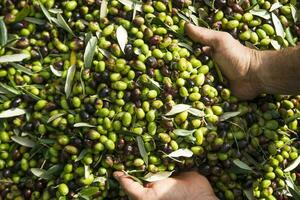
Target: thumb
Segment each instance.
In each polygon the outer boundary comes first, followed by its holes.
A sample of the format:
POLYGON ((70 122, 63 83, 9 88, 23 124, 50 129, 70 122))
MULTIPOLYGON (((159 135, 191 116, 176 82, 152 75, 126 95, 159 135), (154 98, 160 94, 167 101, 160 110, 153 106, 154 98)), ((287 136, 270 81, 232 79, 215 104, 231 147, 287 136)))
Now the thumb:
POLYGON ((140 199, 143 195, 145 191, 145 188, 137 182, 131 179, 130 176, 129 176, 122 172, 118 171, 117 171, 113 173, 114 178, 119 182, 121 186, 124 190, 131 198, 136 199, 140 199))
POLYGON ((199 42, 205 45, 211 46, 215 46, 216 42, 221 39, 222 35, 222 32, 216 31, 201 27, 193 25, 190 23, 186 23, 185 27, 185 31, 188 36, 193 40, 197 42, 199 42))

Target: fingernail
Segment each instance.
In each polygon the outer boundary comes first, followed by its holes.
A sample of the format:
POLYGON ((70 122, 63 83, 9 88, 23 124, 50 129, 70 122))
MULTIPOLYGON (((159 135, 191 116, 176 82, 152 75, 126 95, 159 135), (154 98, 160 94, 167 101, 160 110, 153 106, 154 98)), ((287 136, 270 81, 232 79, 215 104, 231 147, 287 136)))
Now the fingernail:
POLYGON ((113 173, 114 178, 118 180, 119 180, 119 179, 123 174, 123 172, 121 172, 117 171, 113 173))

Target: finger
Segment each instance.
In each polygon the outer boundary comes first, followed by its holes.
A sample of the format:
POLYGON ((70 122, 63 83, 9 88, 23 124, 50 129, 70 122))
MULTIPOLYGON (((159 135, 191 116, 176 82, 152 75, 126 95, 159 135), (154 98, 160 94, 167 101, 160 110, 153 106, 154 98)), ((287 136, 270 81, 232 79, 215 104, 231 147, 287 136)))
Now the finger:
POLYGON ((188 36, 193 40, 197 42, 199 42, 205 45, 209 45, 212 46, 214 45, 216 40, 218 40, 221 35, 220 36, 220 32, 197 26, 190 24, 192 23, 187 23, 185 26, 185 31, 188 36))
POLYGON ((145 188, 137 182, 136 182, 133 180, 128 176, 124 173, 118 171, 113 173, 114 178, 119 182, 121 186, 124 190, 130 197, 134 199, 138 199, 142 196, 145 191, 145 188))
POLYGON ((203 52, 207 55, 211 57, 212 57, 213 51, 212 53, 213 49, 209 46, 204 46, 202 49, 203 52))

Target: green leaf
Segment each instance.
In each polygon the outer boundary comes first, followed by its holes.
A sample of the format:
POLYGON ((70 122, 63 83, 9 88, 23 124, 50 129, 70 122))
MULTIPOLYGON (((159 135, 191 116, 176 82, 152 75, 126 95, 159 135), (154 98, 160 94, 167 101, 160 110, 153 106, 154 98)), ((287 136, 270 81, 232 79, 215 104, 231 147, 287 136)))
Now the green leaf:
POLYGON ((277 2, 273 4, 272 5, 269 10, 269 12, 271 12, 283 6, 280 2, 277 2))
POLYGON ((72 30, 64 19, 60 13, 58 13, 57 16, 57 22, 59 26, 68 32, 72 35, 75 36, 75 35, 72 30))
POLYGON ((76 65, 71 66, 68 70, 67 75, 67 76, 65 84, 65 89, 66 97, 68 98, 70 96, 72 88, 74 76, 75 76, 76 69, 76 65))
POLYGON ((237 111, 233 112, 226 112, 221 115, 219 119, 221 121, 225 121, 236 116, 240 115, 242 113, 240 111, 237 111))
POLYGON ((76 128, 79 127, 91 127, 91 128, 96 126, 83 122, 78 122, 80 123, 76 123, 72 126, 76 128))
POLYGON ((187 112, 197 117, 204 117, 205 115, 204 111, 202 111, 198 109, 192 108, 193 107, 190 108, 186 111, 189 111, 187 112))
POLYGON ((292 35, 290 29, 290 27, 287 27, 285 30, 286 38, 289 43, 293 46, 296 46, 296 43, 295 43, 292 35))
POLYGON ((51 71, 55 76, 60 77, 62 76, 62 71, 60 71, 56 69, 55 69, 53 65, 51 65, 49 66, 51 71))
POLYGON ((170 153, 169 155, 168 153, 168 157, 176 158, 181 157, 192 157, 193 153, 191 150, 187 149, 179 149, 175 151, 170 153))
POLYGON ((296 200, 300 199, 300 192, 297 186, 289 175, 288 175, 285 181, 287 186, 288 190, 294 199, 298 199, 296 200))
POLYGON ((271 18, 270 14, 267 10, 261 9, 258 9, 254 10, 250 10, 249 12, 253 15, 260 17, 267 20, 271 18))
POLYGON ((171 110, 167 113, 166 112, 165 116, 169 116, 181 113, 182 112, 186 111, 190 108, 192 107, 190 105, 182 104, 178 104, 174 106, 173 106, 171 110))
POLYGON ((290 122, 295 120, 296 119, 300 119, 300 113, 296 113, 298 114, 294 114, 293 116, 289 117, 285 120, 285 123, 288 124, 290 122))
POLYGON ((249 171, 253 171, 254 170, 245 163, 238 159, 234 159, 233 162, 235 165, 236 166, 243 170, 249 171))
POLYGON ((46 171, 46 170, 38 168, 32 168, 29 170, 33 173, 32 174, 40 178, 42 177, 42 176, 46 171))
POLYGON ((142 5, 141 3, 136 1, 134 2, 130 0, 119 0, 119 2, 126 6, 127 6, 132 9, 134 8, 134 4, 136 4, 135 7, 136 10, 140 12, 142 12, 142 5))
POLYGON ((92 36, 88 42, 86 48, 85 47, 84 58, 84 63, 86 68, 90 68, 92 63, 96 48, 97 42, 97 38, 94 36, 92 36))
POLYGON ((252 189, 245 190, 244 188, 243 192, 245 196, 246 196, 248 200, 255 200, 255 197, 254 197, 252 189))
POLYGON ((91 186, 87 186, 89 187, 86 187, 80 190, 80 192, 78 193, 80 197, 85 197, 89 198, 96 194, 98 191, 99 193, 99 187, 91 186))
POLYGON ((59 14, 57 13, 61 14, 64 12, 60 9, 59 9, 52 8, 48 10, 50 12, 54 14, 59 14))
POLYGON ((49 12, 48 11, 40 1, 39 4, 43 13, 50 23, 51 22, 53 21, 51 20, 52 18, 49 12))
POLYGON ((3 19, 4 18, 0 18, 0 46, 2 47, 6 45, 8 40, 7 29, 3 19))
POLYGON ((10 93, 14 95, 18 95, 21 94, 20 91, 19 91, 13 87, 10 86, 4 83, 0 83, 0 91, 3 91, 5 94, 10 93))
POLYGON ((6 55, 0 57, 0 63, 6 63, 15 62, 19 62, 29 57, 29 55, 24 53, 22 53, 18 54, 6 55))
POLYGON ((192 47, 193 46, 191 46, 188 44, 183 42, 179 42, 178 45, 179 46, 183 47, 187 49, 192 52, 194 51, 192 47))
POLYGON ((88 149, 84 149, 80 152, 79 156, 75 159, 75 162, 77 162, 81 160, 82 158, 83 160, 83 157, 90 151, 88 149))
POLYGON ((107 58, 111 58, 112 56, 110 52, 104 49, 98 48, 98 49, 102 55, 103 55, 107 58))
POLYGON ((126 29, 121 25, 117 28, 116 33, 116 37, 119 45, 123 53, 125 54, 125 47, 128 41, 128 34, 126 29))
POLYGON ((144 142, 141 136, 137 136, 136 139, 138 146, 138 147, 140 154, 144 161, 147 167, 148 165, 148 155, 144 145, 144 142))
POLYGON ((12 108, 1 112, 0 114, 0 118, 7 118, 14 117, 22 115, 23 115, 27 112, 23 109, 17 108, 12 108))
POLYGON ((17 13, 15 20, 15 22, 17 22, 21 21, 30 14, 31 10, 31 7, 27 6, 25 6, 22 10, 17 13))
POLYGON ((273 25, 274 25, 276 34, 278 35, 276 36, 279 36, 283 38, 285 37, 285 33, 282 25, 280 21, 277 16, 273 13, 271 13, 273 25))
POLYGON ((15 142, 23 146, 27 147, 32 148, 36 145, 35 142, 25 137, 16 136, 12 136, 11 139, 15 142))
POLYGON ((295 24, 298 20, 298 16, 297 11, 294 5, 290 4, 291 14, 294 22, 295 24))
POLYGON ((49 118, 47 121, 47 123, 49 123, 58 118, 66 114, 67 113, 58 113, 50 117, 49 118))
POLYGON ((16 63, 11 63, 12 66, 18 70, 26 74, 31 76, 32 75, 35 73, 33 72, 28 68, 16 63))
POLYGON ((173 133, 178 136, 183 136, 183 137, 191 135, 195 132, 195 130, 191 130, 179 129, 175 129, 174 128, 173 133))
POLYGON ((144 180, 148 182, 153 182, 163 180, 170 177, 172 175, 173 171, 166 171, 162 172, 152 173, 150 172, 143 177, 143 181, 144 180))
POLYGON ((300 162, 300 156, 298 156, 298 158, 291 163, 288 167, 284 169, 284 172, 289 172, 293 170, 299 166, 300 162))
POLYGON ((276 50, 280 50, 281 48, 281 46, 277 40, 271 39, 271 43, 272 47, 276 50))
POLYGON ((155 87, 156 88, 161 90, 162 89, 159 83, 151 78, 149 76, 148 79, 150 81, 151 85, 155 87))
POLYGON ((107 11, 108 11, 107 7, 108 3, 107 0, 102 0, 100 10, 100 19, 105 18, 107 15, 107 11))
POLYGON ((24 20, 31 23, 39 25, 42 25, 46 23, 46 21, 42 19, 35 18, 31 17, 25 17, 24 20))

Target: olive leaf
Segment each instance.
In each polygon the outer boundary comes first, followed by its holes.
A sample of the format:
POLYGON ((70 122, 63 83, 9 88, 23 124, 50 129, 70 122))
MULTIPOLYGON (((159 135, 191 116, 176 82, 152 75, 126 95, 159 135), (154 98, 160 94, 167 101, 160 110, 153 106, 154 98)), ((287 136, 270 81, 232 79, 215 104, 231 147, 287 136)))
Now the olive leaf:
POLYGON ((148 182, 153 182, 162 180, 167 178, 171 176, 173 172, 174 171, 163 171, 165 172, 152 173, 150 172, 143 177, 142 179, 148 182))
POLYGON ((110 58, 112 56, 110 52, 104 49, 102 49, 98 47, 98 49, 102 55, 103 54, 106 58, 110 58))
POLYGON ((165 116, 169 116, 173 115, 186 111, 190 108, 192 107, 190 105, 182 104, 176 104, 178 105, 173 106, 171 110, 167 113, 166 112, 165 116))
POLYGON ((300 163, 300 156, 298 156, 298 158, 291 163, 288 167, 284 169, 284 172, 289 172, 298 167, 300 163))
POLYGON ((36 145, 35 142, 25 137, 16 136, 12 136, 11 139, 15 142, 23 146, 27 147, 32 148, 36 145))
POLYGON ((197 117, 204 117, 205 115, 204 111, 202 111, 198 109, 192 108, 193 107, 190 108, 186 111, 189 111, 187 112, 197 117))
POLYGON ((214 9, 214 2, 216 1, 212 0, 204 0, 204 2, 205 4, 213 9, 214 9))
POLYGON ((234 159, 233 161, 234 165, 238 167, 243 170, 249 171, 253 171, 254 170, 245 163, 238 159, 234 159))
POLYGON ((195 130, 191 130, 179 129, 175 129, 174 128, 173 133, 178 136, 183 136, 183 137, 191 135, 195 132, 195 130))
POLYGON ((293 116, 289 117, 285 120, 286 125, 287 124, 292 121, 296 119, 300 119, 300 113, 296 113, 298 114, 294 114, 293 116))
POLYGON ((30 17, 25 17, 24 20, 31 23, 39 25, 42 25, 46 23, 46 21, 41 19, 30 17))
POLYGON ((108 3, 107 0, 102 0, 100 8, 100 19, 105 18, 107 15, 107 9, 108 11, 107 7, 108 3))
POLYGON ((272 39, 271 42, 272 47, 276 50, 280 50, 281 48, 281 46, 277 40, 272 39))
POLYGON ((90 151, 88 149, 84 149, 80 152, 79 156, 75 159, 75 162, 77 162, 81 160, 82 158, 83 160, 83 157, 90 151))
POLYGON ((39 4, 43 13, 50 23, 51 21, 52 23, 52 18, 49 12, 48 11, 40 1, 39 4))
POLYGON ((249 190, 244 189, 243 192, 245 196, 246 196, 248 200, 255 200, 255 198, 253 194, 252 189, 247 189, 249 190))
POLYGON ((32 75, 35 73, 33 72, 28 68, 16 63, 11 63, 12 66, 18 70, 26 74, 31 76, 32 75))
POLYGON ((287 27, 285 30, 286 38, 289 43, 293 46, 296 46, 296 44, 291 33, 290 28, 291 27, 287 27))
POLYGON ((251 48, 251 49, 255 49, 258 50, 258 49, 253 43, 246 41, 245 42, 245 46, 251 48))
POLYGON ((140 154, 144 161, 146 165, 147 167, 148 165, 148 156, 147 152, 145 148, 144 142, 141 136, 137 136, 136 139, 138 146, 138 147, 140 154))
POLYGON ((270 14, 267 10, 261 9, 257 9, 255 10, 250 10, 249 13, 251 13, 251 14, 262 18, 267 20, 271 18, 270 14))
POLYGON ((126 29, 121 25, 117 28, 116 33, 117 40, 121 49, 124 54, 125 54, 125 47, 128 41, 128 34, 126 29))
POLYGON ((85 68, 81 68, 80 75, 80 83, 82 88, 82 92, 85 97, 85 90, 86 92, 85 85, 82 75, 83 73, 83 69, 85 68))
POLYGON ((70 96, 73 83, 73 81, 76 71, 76 65, 72 65, 68 70, 67 75, 65 86, 65 91, 67 99, 70 96))
POLYGON ((269 12, 271 12, 283 6, 280 2, 277 2, 273 4, 272 5, 269 10, 269 12))
POLYGON ((149 76, 148 79, 152 85, 158 89, 162 90, 160 89, 162 89, 159 83, 151 78, 149 76))
POLYGON ((183 20, 187 22, 190 22, 189 18, 182 12, 178 12, 177 15, 183 20))
POLYGON ((291 195, 294 199, 300 199, 300 192, 298 188, 293 181, 293 180, 290 176, 289 174, 286 178, 285 183, 286 181, 287 188, 291 195))
POLYGON ((178 45, 179 46, 183 47, 187 49, 192 52, 194 51, 192 47, 193 46, 191 46, 188 44, 183 42, 179 42, 178 45))
POLYGON ((84 165, 84 178, 86 178, 90 177, 90 169, 89 165, 84 165))
POLYGON ((27 6, 25 6, 22 10, 18 12, 15 18, 15 22, 17 22, 21 21, 30 14, 31 10, 31 7, 27 6))
POLYGON ((3 83, 0 83, 0 91, 4 93, 5 94, 9 93, 10 94, 17 95, 21 94, 20 91, 19 91, 16 89, 15 88, 3 83))
POLYGON ((271 13, 273 25, 274 25, 276 34, 278 35, 276 36, 279 36, 283 38, 285 37, 285 33, 282 25, 280 21, 277 16, 273 13, 271 13))
POLYGON ((58 113, 50 117, 49 118, 47 121, 47 123, 49 123, 58 118, 66 114, 67 113, 58 113))
POLYGON ((240 115, 242 113, 240 111, 237 111, 233 112, 226 112, 222 114, 219 118, 219 121, 225 121, 236 116, 240 115))
POLYGON ((90 68, 92 63, 96 48, 97 42, 97 38, 94 36, 92 36, 88 42, 86 48, 85 47, 84 58, 84 63, 86 68, 90 68))
POLYGON ((55 20, 54 22, 59 26, 68 32, 72 35, 75 36, 75 35, 72 30, 64 19, 60 13, 58 13, 57 16, 57 21, 55 20))
POLYGON ((76 123, 72 126, 76 128, 79 127, 91 127, 91 128, 96 126, 83 122, 78 122, 80 123, 76 123))
POLYGON ((21 53, 19 54, 5 55, 0 57, 0 63, 4 63, 17 62, 23 61, 25 59, 29 57, 29 55, 24 53, 21 53))
POLYGON ((166 155, 169 157, 175 158, 182 157, 192 157, 193 153, 191 150, 187 149, 179 149, 175 151, 170 153, 171 154, 166 155))
POLYGON ((105 177, 96 177, 93 182, 95 183, 96 182, 100 182, 98 183, 104 184, 107 180, 107 178, 105 177))
POLYGON ((78 195, 83 198, 85 198, 89 199, 98 192, 99 192, 99 187, 93 186, 87 186, 89 187, 85 187, 79 191, 78 195))
POLYGON ((49 66, 51 71, 55 76, 60 77, 62 76, 62 71, 60 71, 56 69, 55 69, 53 65, 51 65, 49 66))
POLYGON ((7 29, 3 19, 4 18, 0 18, 0 46, 2 47, 6 45, 8 40, 7 29))
POLYGON ((27 112, 23 109, 17 108, 12 108, 1 112, 0 115, 0 119, 3 118, 7 118, 14 117, 22 115, 23 115, 27 112))
POLYGON ((42 175, 47 171, 45 169, 37 168, 32 168, 29 170, 33 173, 32 174, 40 178, 42 177, 42 175))
POLYGON ((60 9, 59 9, 52 8, 48 10, 50 12, 54 14, 59 14, 57 13, 61 14, 64 12, 60 9))
POLYGON ((140 12, 142 12, 142 5, 141 3, 137 1, 125 0, 119 0, 119 2, 126 6, 127 6, 132 9, 134 8, 135 5, 135 9, 140 12))
POLYGON ((294 22, 295 24, 298 20, 298 16, 297 11, 294 5, 290 4, 291 14, 294 22))

